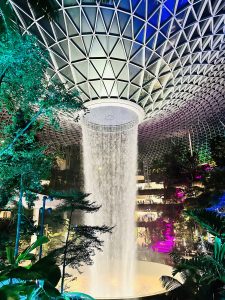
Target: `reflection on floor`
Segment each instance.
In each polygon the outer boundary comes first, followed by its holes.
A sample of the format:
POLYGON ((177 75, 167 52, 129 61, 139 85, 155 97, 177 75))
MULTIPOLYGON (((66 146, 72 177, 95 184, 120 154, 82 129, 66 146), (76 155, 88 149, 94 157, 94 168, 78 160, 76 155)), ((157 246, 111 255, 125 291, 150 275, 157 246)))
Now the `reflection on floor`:
MULTIPOLYGON (((136 265, 136 269, 134 281, 132 285, 133 287, 133 291, 132 295, 127 294, 127 297, 132 297, 132 299, 136 299, 133 297, 141 297, 158 294, 165 292, 165 290, 162 286, 160 279, 163 275, 171 276, 172 272, 172 267, 164 264, 142 261, 138 261, 136 265)), ((68 272, 72 277, 74 279, 67 282, 67 287, 69 291, 77 291, 87 293, 89 293, 89 289, 90 279, 88 275, 89 271, 92 266, 89 266, 84 269, 82 274, 78 274, 74 269, 68 269, 68 272)), ((107 277, 100 272, 98 275, 102 281, 103 285, 108 284, 115 292, 115 297, 109 299, 121 299, 120 291, 117 287, 118 283, 118 278, 113 278, 109 273, 107 277)), ((107 299, 101 289, 94 294, 96 295, 91 295, 98 299, 107 299)), ((181 281, 183 281, 178 274, 175 278, 181 281)))

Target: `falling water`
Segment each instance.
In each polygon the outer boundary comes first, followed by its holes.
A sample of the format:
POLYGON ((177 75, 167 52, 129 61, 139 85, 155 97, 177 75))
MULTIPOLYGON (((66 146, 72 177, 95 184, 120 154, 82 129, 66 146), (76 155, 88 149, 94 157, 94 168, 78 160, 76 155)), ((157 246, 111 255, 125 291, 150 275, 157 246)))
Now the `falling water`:
POLYGON ((94 265, 90 267, 90 294, 97 298, 100 295, 104 297, 121 297, 132 296, 133 278, 135 270, 136 247, 135 242, 135 222, 134 217, 135 209, 136 187, 137 153, 137 130, 138 122, 136 114, 132 112, 127 113, 125 109, 119 110, 123 117, 123 123, 118 120, 119 116, 118 111, 112 109, 112 113, 117 113, 116 121, 113 114, 108 114, 104 115, 104 110, 101 110, 101 120, 99 120, 97 115, 92 110, 89 116, 85 118, 82 126, 85 187, 86 192, 91 193, 91 199, 101 206, 99 212, 86 216, 86 223, 93 225, 102 225, 115 226, 112 234, 105 234, 103 238, 104 242, 103 252, 99 252, 94 258, 94 265))

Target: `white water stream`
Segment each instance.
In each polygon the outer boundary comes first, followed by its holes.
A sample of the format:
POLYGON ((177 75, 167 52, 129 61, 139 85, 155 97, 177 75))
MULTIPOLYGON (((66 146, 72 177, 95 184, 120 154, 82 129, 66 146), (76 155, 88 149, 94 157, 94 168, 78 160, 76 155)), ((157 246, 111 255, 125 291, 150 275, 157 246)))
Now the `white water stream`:
POLYGON ((83 148, 85 191, 91 194, 90 199, 102 206, 97 213, 91 214, 86 214, 86 224, 115 226, 112 234, 106 234, 102 237, 104 241, 103 252, 98 253, 94 258, 94 265, 90 267, 89 288, 91 295, 95 297, 127 297, 133 295, 133 279, 135 271, 136 246, 135 241, 135 221, 134 217, 135 211, 136 189, 137 153, 137 135, 138 119, 136 114, 128 109, 116 107, 99 107, 91 110, 85 117, 82 124, 83 140, 83 148))

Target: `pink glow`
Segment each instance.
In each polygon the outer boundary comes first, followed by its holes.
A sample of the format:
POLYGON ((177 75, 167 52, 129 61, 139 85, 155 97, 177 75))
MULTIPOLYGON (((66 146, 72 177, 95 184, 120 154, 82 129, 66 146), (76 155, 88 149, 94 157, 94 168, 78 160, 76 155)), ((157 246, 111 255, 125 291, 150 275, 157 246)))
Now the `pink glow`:
POLYGON ((176 188, 175 197, 179 199, 183 198, 185 196, 185 192, 182 190, 178 188, 176 188))
POLYGON ((208 164, 204 164, 203 166, 202 164, 202 169, 205 171, 210 171, 214 168, 212 167, 208 164))
POLYGON ((165 239, 165 240, 160 241, 156 241, 150 248, 154 251, 161 253, 167 253, 171 252, 175 244, 175 238, 173 230, 173 223, 165 223, 166 227, 167 228, 163 231, 163 235, 165 239))

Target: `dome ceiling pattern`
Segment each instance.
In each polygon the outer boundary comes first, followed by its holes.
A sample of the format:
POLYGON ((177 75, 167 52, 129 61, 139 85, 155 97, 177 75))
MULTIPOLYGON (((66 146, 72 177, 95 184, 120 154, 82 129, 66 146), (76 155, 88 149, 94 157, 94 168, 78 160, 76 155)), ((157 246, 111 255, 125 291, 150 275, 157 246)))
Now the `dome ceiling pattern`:
MULTIPOLYGON (((224 0, 120 0, 112 1, 107 4, 93 1, 67 0, 54 0, 57 13, 54 21, 50 21, 46 18, 35 14, 26 1, 10 0, 25 32, 31 32, 37 35, 42 45, 48 49, 51 58, 50 62, 49 75, 57 78, 66 83, 69 89, 78 88, 83 102, 101 99, 119 98, 137 103, 145 110, 146 119, 139 127, 140 156, 144 159, 150 159, 154 150, 162 144, 167 147, 165 141, 175 136, 186 138, 190 134, 195 147, 200 147, 201 143, 215 134, 220 133, 224 134, 225 114, 225 46, 224 29, 225 23, 224 0)), ((69 124, 62 120, 69 135, 69 124)), ((64 137, 72 142, 73 137, 64 137)))

